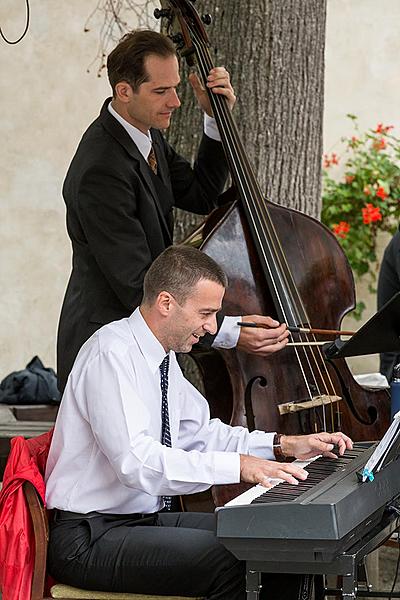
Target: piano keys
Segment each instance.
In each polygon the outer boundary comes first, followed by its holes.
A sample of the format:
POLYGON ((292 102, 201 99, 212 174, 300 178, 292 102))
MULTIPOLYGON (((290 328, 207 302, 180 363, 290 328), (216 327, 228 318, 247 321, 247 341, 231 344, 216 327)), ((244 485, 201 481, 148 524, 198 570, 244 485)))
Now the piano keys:
MULTIPOLYGON (((252 487, 241 494, 235 498, 226 503, 225 506, 230 506, 247 505, 256 500, 256 499, 264 494, 269 492, 280 483, 283 483, 283 480, 276 478, 270 478, 269 481, 272 487, 268 488, 259 484, 252 487)), ((295 460, 294 463, 300 467, 305 468, 318 457, 305 461, 295 460)))
POLYGON ((233 501, 217 509, 217 535, 221 542, 241 560, 278 560, 294 562, 330 561, 343 550, 350 547, 356 540, 379 523, 388 506, 396 504, 400 494, 400 466, 398 460, 394 460, 378 473, 372 482, 361 483, 356 472, 361 472, 377 444, 362 442, 355 444, 354 449, 337 459, 319 458, 305 467, 310 473, 308 479, 296 486, 283 482, 268 490, 259 486, 257 492, 249 490, 258 497, 249 499, 249 504, 240 504, 233 501))

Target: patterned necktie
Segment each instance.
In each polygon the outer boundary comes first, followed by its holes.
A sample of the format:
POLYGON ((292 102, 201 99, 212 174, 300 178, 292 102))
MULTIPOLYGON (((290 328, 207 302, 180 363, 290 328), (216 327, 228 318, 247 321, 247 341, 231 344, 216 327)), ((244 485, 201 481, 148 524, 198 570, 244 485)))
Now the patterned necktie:
POLYGON ((151 149, 147 159, 147 161, 151 169, 156 176, 157 174, 157 162, 153 146, 151 146, 151 149))
MULTIPOLYGON (((159 368, 160 370, 161 398, 161 421, 162 425, 161 438, 161 443, 167 447, 171 447, 171 440, 169 420, 168 401, 168 382, 169 360, 169 355, 166 355, 159 368)), ((163 496, 166 511, 167 510, 171 510, 172 500, 172 496, 163 496)))

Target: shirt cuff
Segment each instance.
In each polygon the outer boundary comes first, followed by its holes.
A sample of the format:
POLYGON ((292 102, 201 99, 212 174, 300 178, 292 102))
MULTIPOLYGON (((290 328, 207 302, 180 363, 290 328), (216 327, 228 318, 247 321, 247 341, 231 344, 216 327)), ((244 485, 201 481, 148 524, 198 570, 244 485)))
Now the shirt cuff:
POLYGON ((214 118, 209 116, 205 113, 204 114, 204 133, 210 138, 216 141, 221 141, 221 139, 216 121, 214 118))
POLYGON ((222 323, 217 335, 214 340, 212 346, 217 347, 228 349, 233 348, 237 345, 240 333, 240 327, 237 323, 242 320, 242 316, 225 316, 222 323))
POLYGON ((269 432, 267 433, 259 430, 255 430, 250 433, 249 440, 249 447, 248 454, 251 455, 268 460, 275 460, 275 456, 273 450, 273 441, 275 432, 269 432))
POLYGON ((214 465, 214 484, 217 485, 219 484, 240 483, 240 454, 236 452, 220 452, 213 452, 215 458, 214 465))

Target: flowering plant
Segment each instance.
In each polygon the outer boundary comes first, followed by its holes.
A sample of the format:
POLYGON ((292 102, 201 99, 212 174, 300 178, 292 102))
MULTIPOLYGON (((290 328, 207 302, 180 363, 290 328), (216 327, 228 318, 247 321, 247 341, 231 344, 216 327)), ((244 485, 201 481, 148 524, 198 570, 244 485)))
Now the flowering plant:
MULTIPOLYGON (((394 233, 400 221, 400 139, 394 136, 392 132, 393 126, 385 126, 381 123, 364 133, 360 133, 356 115, 347 115, 353 122, 356 134, 348 138, 341 138, 346 144, 343 175, 339 180, 332 177, 333 167, 343 161, 334 153, 323 156, 323 173, 322 222, 333 231, 344 250, 354 273, 359 277, 366 273, 370 274, 372 283, 376 278, 376 273, 370 269, 370 265, 376 261, 376 239, 378 230, 394 233)), ((361 301, 357 306, 354 316, 359 319, 365 306, 361 301)))

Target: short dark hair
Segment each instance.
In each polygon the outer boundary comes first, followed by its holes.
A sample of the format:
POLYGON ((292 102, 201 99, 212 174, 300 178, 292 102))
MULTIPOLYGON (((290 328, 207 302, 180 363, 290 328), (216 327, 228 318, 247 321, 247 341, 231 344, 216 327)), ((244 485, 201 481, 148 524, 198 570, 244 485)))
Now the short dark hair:
POLYGON ((136 89, 149 78, 144 66, 145 59, 150 55, 154 55, 166 58, 170 56, 176 56, 176 50, 174 45, 170 38, 157 32, 149 30, 136 30, 124 35, 118 44, 110 54, 107 60, 107 66, 108 76, 114 95, 116 84, 122 81, 126 81, 131 85, 133 89, 136 89))
POLYGON ((168 248, 161 253, 151 265, 144 279, 144 289, 143 304, 152 305, 161 291, 167 291, 173 295, 178 302, 183 304, 192 292, 195 285, 201 280, 210 280, 226 288, 228 283, 227 276, 220 266, 208 255, 190 246, 176 245, 168 248))

